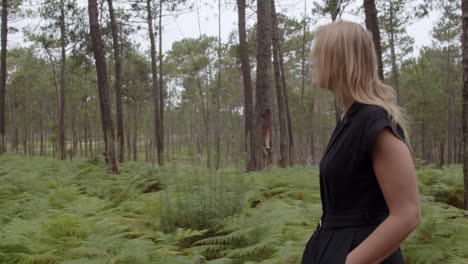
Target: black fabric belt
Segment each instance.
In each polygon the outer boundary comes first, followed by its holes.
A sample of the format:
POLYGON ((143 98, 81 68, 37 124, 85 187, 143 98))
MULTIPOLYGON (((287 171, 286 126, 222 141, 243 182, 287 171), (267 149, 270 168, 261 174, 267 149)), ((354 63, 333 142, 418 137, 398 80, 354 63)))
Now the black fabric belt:
POLYGON ((364 208, 360 209, 336 210, 327 209, 320 219, 317 227, 320 229, 333 229, 350 227, 367 226, 378 224, 382 222, 389 214, 389 210, 386 208, 364 208))

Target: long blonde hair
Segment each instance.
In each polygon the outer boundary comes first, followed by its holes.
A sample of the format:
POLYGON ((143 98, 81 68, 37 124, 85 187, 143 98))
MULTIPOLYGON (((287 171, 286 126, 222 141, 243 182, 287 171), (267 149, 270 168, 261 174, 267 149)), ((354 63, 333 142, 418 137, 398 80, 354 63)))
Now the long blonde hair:
POLYGON ((344 97, 352 97, 355 101, 367 104, 372 104, 380 106, 387 110, 390 119, 394 128, 398 123, 404 132, 406 143, 412 153, 409 137, 409 130, 408 121, 405 109, 397 105, 396 100, 396 91, 390 86, 385 84, 379 79, 377 57, 371 32, 367 31, 364 27, 357 23, 340 20, 317 27, 314 34, 314 42, 310 54, 310 68, 312 83, 317 87, 332 91, 342 103, 344 97))

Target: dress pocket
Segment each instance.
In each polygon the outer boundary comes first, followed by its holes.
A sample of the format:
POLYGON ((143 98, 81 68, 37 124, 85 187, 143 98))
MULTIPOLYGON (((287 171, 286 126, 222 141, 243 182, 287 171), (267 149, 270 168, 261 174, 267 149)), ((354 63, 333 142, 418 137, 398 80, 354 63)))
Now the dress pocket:
POLYGON ((351 244, 350 251, 354 249, 362 243, 375 229, 378 225, 370 225, 372 226, 367 226, 363 227, 355 228, 353 233, 352 238, 351 244))
POLYGON ((323 264, 344 264, 348 253, 350 250, 351 244, 353 237, 353 233, 352 229, 345 228, 343 229, 327 230, 327 232, 322 232, 319 237, 317 241, 316 263, 323 264))

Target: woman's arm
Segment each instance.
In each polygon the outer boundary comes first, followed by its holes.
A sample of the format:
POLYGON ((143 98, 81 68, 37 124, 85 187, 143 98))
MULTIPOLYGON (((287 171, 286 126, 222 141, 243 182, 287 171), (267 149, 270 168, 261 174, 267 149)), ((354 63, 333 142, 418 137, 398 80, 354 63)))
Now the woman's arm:
POLYGON ((377 178, 390 212, 387 218, 357 247, 348 254, 345 264, 377 264, 381 262, 398 249, 404 240, 422 221, 419 193, 416 174, 411 154, 406 144, 402 141, 387 127, 377 135, 372 148, 372 153, 373 167, 377 178))

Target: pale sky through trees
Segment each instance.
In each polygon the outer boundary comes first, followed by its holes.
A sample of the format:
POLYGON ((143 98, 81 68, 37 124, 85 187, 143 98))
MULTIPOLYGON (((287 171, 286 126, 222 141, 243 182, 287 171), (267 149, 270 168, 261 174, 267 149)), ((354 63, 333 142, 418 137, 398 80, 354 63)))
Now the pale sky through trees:
MULTIPOLYGON (((188 6, 181 7, 182 11, 177 11, 170 14, 166 11, 164 12, 163 25, 163 50, 166 51, 170 49, 173 42, 189 37, 195 38, 199 36, 201 28, 201 33, 211 36, 218 36, 218 16, 217 1, 208 0, 187 0, 196 7, 188 11, 188 6), (199 15, 196 8, 198 2, 199 10, 199 15), (200 28, 198 21, 198 14, 200 18, 200 28)), ((431 31, 435 22, 439 17, 439 13, 433 10, 433 14, 407 27, 408 34, 415 38, 415 48, 412 55, 416 56, 419 52, 420 47, 424 45, 430 45, 431 41, 431 31)), ((237 9, 235 0, 222 0, 222 35, 223 41, 227 40, 231 32, 237 30, 237 9)), ((12 48, 16 46, 26 46, 31 44, 25 41, 21 29, 26 26, 36 25, 41 22, 36 19, 20 19, 16 18, 11 22, 11 26, 18 28, 20 32, 9 35, 8 47, 12 48)), ((277 0, 277 12, 299 19, 302 19, 304 15, 304 0, 277 0)), ((364 14, 357 16, 349 13, 354 10, 363 2, 358 0, 348 7, 342 18, 364 24, 364 14)), ((133 39, 137 42, 141 44, 141 48, 145 50, 149 50, 149 42, 146 29, 143 28, 139 33, 132 35, 133 39)), ((249 27, 256 21, 255 9, 247 8, 247 21, 249 27)), ((317 19, 315 24, 310 23, 310 30, 312 30, 318 25, 328 23, 332 19, 329 16, 317 19)), ((311 17, 311 8, 314 0, 306 0, 307 4, 308 16, 311 17)), ((87 6, 87 0, 78 0, 81 6, 87 6)), ((116 1, 114 9, 123 5, 116 1)), ((146 28, 146 21, 141 21, 140 25, 146 28)), ((35 8, 28 5, 27 8, 35 8)))

